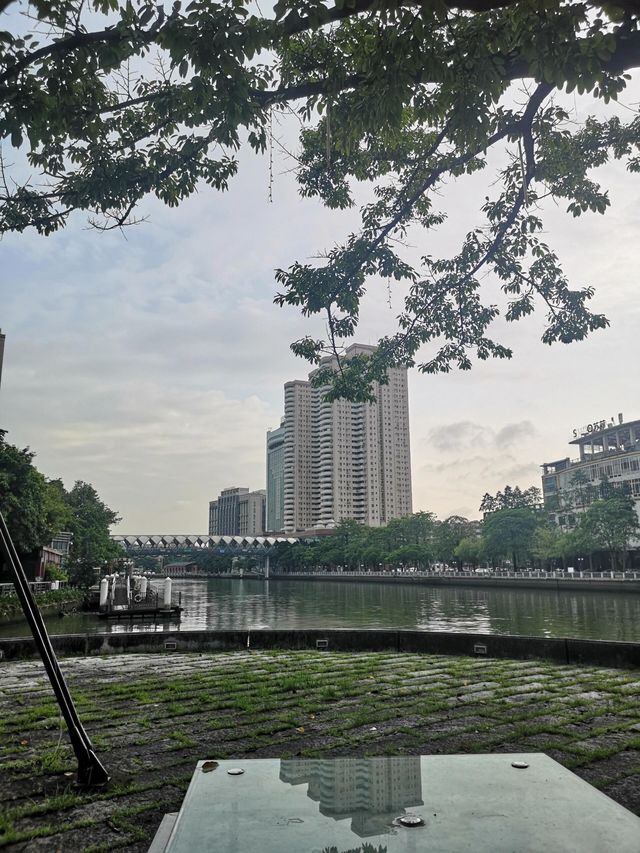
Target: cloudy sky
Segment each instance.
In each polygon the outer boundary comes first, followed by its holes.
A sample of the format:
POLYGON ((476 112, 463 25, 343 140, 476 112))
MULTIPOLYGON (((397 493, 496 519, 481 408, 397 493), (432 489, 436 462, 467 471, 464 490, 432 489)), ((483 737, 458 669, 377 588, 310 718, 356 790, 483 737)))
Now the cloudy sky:
MULTIPOLYGON (((308 257, 340 240, 356 225, 356 212, 333 213, 297 196, 291 165, 275 147, 274 203, 268 203, 268 160, 243 152, 240 173, 225 196, 206 189, 173 211, 149 199, 140 210, 149 220, 123 234, 92 232, 80 215, 62 233, 46 238, 34 234, 12 235, 0 243, 0 326, 7 336, 0 402, 0 423, 11 442, 37 450, 37 463, 46 476, 91 481, 106 502, 121 514, 120 533, 186 533, 207 531, 207 502, 229 485, 265 487, 265 432, 280 422, 284 381, 307 376, 308 365, 292 356, 287 345, 304 334, 322 334, 322 327, 274 304, 274 269, 308 257)), ((612 326, 582 344, 542 346, 540 317, 500 329, 501 341, 514 347, 514 360, 479 364, 470 372, 428 377, 412 370, 409 378, 413 471, 414 509, 477 517, 482 493, 510 485, 539 485, 539 464, 568 454, 571 428, 622 412, 627 419, 640 418, 640 306, 636 290, 640 255, 640 178, 613 164, 599 175, 610 189, 612 207, 605 217, 591 215, 575 220, 551 204, 546 215, 547 239, 559 253, 572 284, 596 286, 595 308, 607 314, 612 326)), ((416 237, 415 252, 440 255, 455 251, 458 239, 475 222, 487 188, 482 178, 450 186, 442 202, 450 220, 439 235, 416 237)), ((390 330, 401 307, 401 293, 393 293, 389 307, 386 285, 374 285, 365 303, 359 341, 371 343, 390 330)), ((625 105, 638 106, 640 88, 636 80, 623 99, 625 105)), ((583 115, 594 106, 582 100, 576 104, 583 115)), ((287 127, 278 130, 290 145, 287 127)))

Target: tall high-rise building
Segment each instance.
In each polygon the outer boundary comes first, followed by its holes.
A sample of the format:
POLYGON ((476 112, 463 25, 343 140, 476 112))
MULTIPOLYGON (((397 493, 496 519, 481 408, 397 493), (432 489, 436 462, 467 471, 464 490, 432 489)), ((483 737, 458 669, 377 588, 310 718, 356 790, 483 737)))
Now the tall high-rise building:
POLYGON ((265 490, 258 490, 251 492, 245 487, 232 487, 223 490, 217 500, 209 502, 209 535, 227 536, 261 536, 265 530, 265 490))
POLYGON ((0 329, 0 386, 1 384, 2 372, 3 360, 5 340, 5 336, 0 329))
POLYGON ((267 459, 266 482, 266 530, 271 533, 284 532, 284 448, 285 436, 284 417, 279 427, 267 432, 267 459))
MULTIPOLYGON (((313 372, 307 381, 297 380, 285 384, 284 455, 284 531, 289 532, 332 527, 344 519, 353 519, 370 526, 384 525, 391 519, 412 513, 412 500, 407 377, 407 368, 391 368, 387 385, 374 384, 373 392, 376 399, 374 403, 356 403, 344 400, 326 402, 323 398, 326 389, 312 386, 313 372)), ((345 358, 375 352, 375 347, 355 344, 347 348, 345 358)), ((322 360, 321 366, 332 364, 332 358, 322 360)))

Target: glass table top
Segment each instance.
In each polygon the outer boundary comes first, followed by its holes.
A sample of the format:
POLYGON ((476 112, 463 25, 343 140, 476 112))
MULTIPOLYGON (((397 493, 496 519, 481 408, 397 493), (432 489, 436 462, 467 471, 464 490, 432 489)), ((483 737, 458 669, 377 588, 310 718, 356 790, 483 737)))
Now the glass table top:
POLYGON ((418 853, 543 853, 606 853, 640 853, 640 819, 544 754, 496 754, 488 755, 299 759, 272 759, 199 762, 167 846, 166 853, 418 853))

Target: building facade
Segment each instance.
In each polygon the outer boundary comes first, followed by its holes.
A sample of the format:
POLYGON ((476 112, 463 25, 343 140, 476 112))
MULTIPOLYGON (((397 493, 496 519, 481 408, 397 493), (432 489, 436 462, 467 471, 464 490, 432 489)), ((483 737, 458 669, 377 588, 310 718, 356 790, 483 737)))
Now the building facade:
POLYGON ((574 458, 567 457, 543 464, 542 487, 544 504, 561 527, 572 527, 575 522, 575 516, 585 510, 591 502, 599 497, 602 482, 607 481, 614 489, 618 488, 633 499, 636 511, 640 519, 640 419, 625 423, 621 413, 617 419, 602 420, 573 431, 573 438, 569 443, 577 448, 579 456, 574 458))
MULTIPOLYGON (((376 400, 372 403, 359 403, 343 400, 328 402, 323 399, 326 389, 312 386, 314 371, 306 381, 296 380, 285 384, 284 453, 284 530, 289 533, 333 527, 344 519, 354 519, 368 526, 382 526, 392 519, 412 514, 412 498, 407 375, 406 368, 391 368, 388 385, 375 384, 373 391, 376 400)), ((345 358, 374 352, 376 347, 354 344, 346 350, 345 358)), ((331 365, 332 358, 321 361, 321 366, 331 365)))
POLYGON ((2 373, 3 361, 4 353, 5 337, 0 328, 0 384, 1 386, 2 373))
POLYGON ((284 472, 285 434, 284 417, 279 427, 267 432, 266 497, 266 531, 270 533, 279 533, 284 531, 284 472))
POLYGON ((265 529, 265 508, 266 494, 265 490, 258 490, 251 492, 245 487, 230 487, 222 491, 217 500, 209 502, 209 535, 216 536, 258 536, 263 534, 265 529))

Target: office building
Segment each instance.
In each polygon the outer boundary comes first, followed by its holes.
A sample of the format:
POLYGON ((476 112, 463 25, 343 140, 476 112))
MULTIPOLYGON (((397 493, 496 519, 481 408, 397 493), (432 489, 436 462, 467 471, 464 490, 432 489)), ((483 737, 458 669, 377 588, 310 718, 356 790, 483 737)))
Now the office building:
MULTIPOLYGON (((354 519, 368 526, 382 526, 391 519, 412 514, 412 500, 407 378, 407 368, 390 368, 388 385, 374 384, 373 393, 376 399, 374 403, 357 403, 345 400, 328 402, 323 399, 326 389, 312 386, 315 370, 307 380, 294 380, 285 384, 284 453, 284 530, 291 533, 335 527, 342 519, 354 519)), ((372 354, 376 347, 355 344, 347 348, 344 358, 372 354)), ((321 367, 336 363, 330 357, 321 361, 321 367)))
POLYGON ((209 535, 227 536, 259 536, 263 534, 265 529, 265 503, 266 495, 265 490, 258 490, 251 492, 246 487, 232 487, 223 490, 217 500, 209 502, 209 535))
POLYGON ((3 359, 4 353, 5 337, 0 328, 0 386, 1 386, 3 359))
POLYGON ((616 419, 602 420, 573 430, 573 439, 568 443, 577 448, 579 454, 578 458, 567 457, 543 464, 542 487, 544 504, 561 527, 573 527, 576 521, 576 515, 584 511, 588 505, 601 496, 602 482, 606 481, 615 489, 619 489, 633 499, 636 511, 640 519, 640 419, 625 423, 621 413, 616 419))
POLYGON ((285 434, 284 417, 279 427, 267 433, 266 498, 266 531, 270 533, 279 533, 284 531, 284 450, 285 434))

